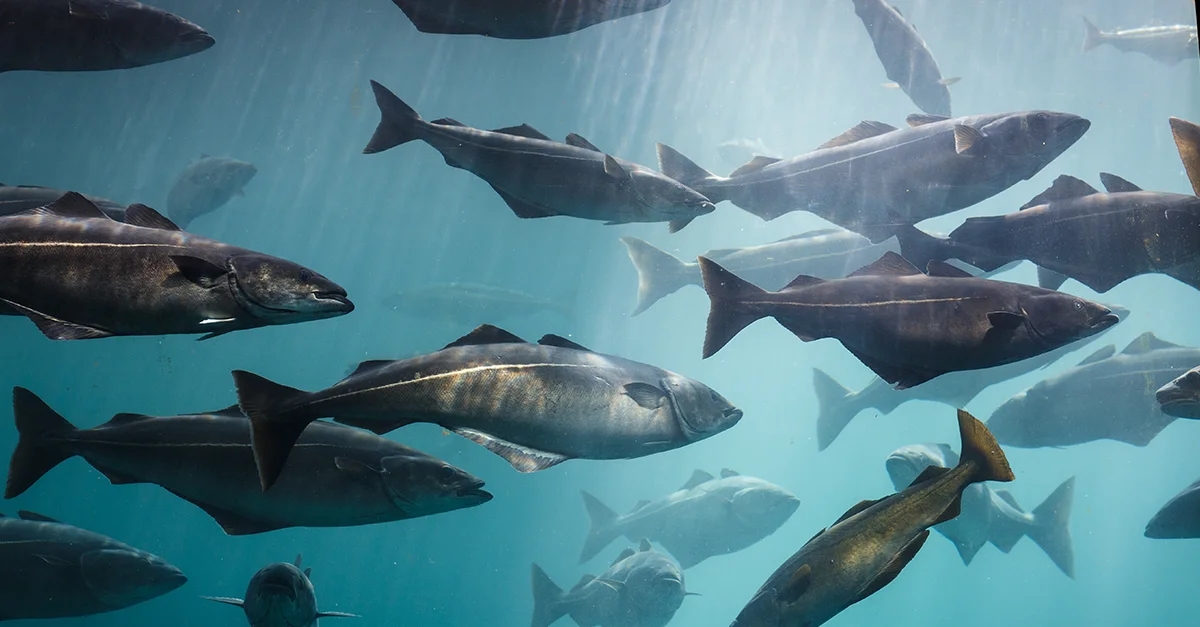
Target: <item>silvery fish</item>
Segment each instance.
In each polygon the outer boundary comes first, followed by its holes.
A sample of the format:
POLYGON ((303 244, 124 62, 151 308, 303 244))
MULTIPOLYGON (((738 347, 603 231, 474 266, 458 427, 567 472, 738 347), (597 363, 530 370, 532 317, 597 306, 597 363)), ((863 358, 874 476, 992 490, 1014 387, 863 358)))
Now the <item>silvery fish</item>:
POLYGON ((442 34, 472 34, 505 39, 540 39, 568 34, 594 25, 666 6, 672 0, 393 0, 420 32, 442 34))
POLYGON ((1175 65, 1181 61, 1198 58, 1197 37, 1197 26, 1186 24, 1156 26, 1102 31, 1084 16, 1085 36, 1083 47, 1084 52, 1105 44, 1110 45, 1123 52, 1138 52, 1166 65, 1175 65))

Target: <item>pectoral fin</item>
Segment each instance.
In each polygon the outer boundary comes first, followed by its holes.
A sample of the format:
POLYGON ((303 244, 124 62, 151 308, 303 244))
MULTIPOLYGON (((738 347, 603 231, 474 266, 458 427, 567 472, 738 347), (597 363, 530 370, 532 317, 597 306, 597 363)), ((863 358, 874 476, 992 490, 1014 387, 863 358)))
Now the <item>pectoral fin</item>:
POLYGON ((856 603, 868 597, 881 589, 893 581, 903 569, 915 556, 929 536, 929 530, 924 530, 910 541, 889 563, 871 583, 867 585, 857 597, 851 601, 851 604, 856 603))
POLYGON ((1025 322, 1025 316, 1019 313, 1004 311, 987 312, 987 317, 992 327, 1005 330, 1010 330, 1018 328, 1025 322))
POLYGON ((781 589, 778 590, 776 597, 779 602, 790 604, 795 602, 807 591, 811 584, 812 576, 812 570, 810 565, 806 563, 801 566, 795 571, 781 589))

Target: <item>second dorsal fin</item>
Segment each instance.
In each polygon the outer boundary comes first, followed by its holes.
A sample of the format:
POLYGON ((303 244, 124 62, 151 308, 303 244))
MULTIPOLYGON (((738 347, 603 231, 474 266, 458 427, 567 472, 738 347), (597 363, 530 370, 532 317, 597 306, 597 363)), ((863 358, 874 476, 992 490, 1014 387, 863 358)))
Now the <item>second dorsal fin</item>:
POLYGON ((1177 345, 1158 338, 1153 332, 1148 331, 1134 339, 1121 353, 1129 355, 1144 354, 1154 350, 1178 348, 1180 347, 1177 345))
POLYGON ((1050 203, 1050 202, 1082 197, 1098 193, 1096 189, 1081 179, 1067 175, 1061 175, 1054 180, 1050 187, 1036 196, 1019 209, 1025 210, 1031 207, 1050 203))
POLYGON ((574 147, 599 152, 603 152, 597 147, 585 138, 575 133, 569 133, 565 139, 565 143, 574 147))
POLYGON ((974 278, 970 273, 958 267, 943 261, 935 260, 930 260, 927 265, 927 275, 934 277, 959 278, 974 278))
POLYGON ((1102 172, 1099 176, 1107 192, 1112 193, 1133 192, 1144 191, 1140 187, 1121 177, 1110 173, 1102 172))
POLYGON ((473 345, 527 343, 522 339, 509 332, 489 324, 483 324, 464 336, 445 346, 443 350, 448 348, 473 345))
POLYGON ((921 271, 900 255, 892 251, 888 251, 876 261, 853 272, 847 277, 872 276, 908 276, 921 275, 921 271))
POLYGON ((538 340, 538 344, 548 346, 577 350, 587 352, 595 352, 583 346, 570 340, 554 334, 547 334, 538 340))
POLYGON ((142 227, 173 231, 182 231, 182 229, 169 219, 154 209, 145 205, 135 203, 128 206, 126 211, 124 221, 129 224, 142 227))
POLYGON ((949 116, 931 114, 915 113, 907 116, 906 121, 910 127, 917 127, 938 122, 945 121, 951 119, 949 116))
POLYGON ((778 162, 782 159, 763 156, 754 156, 750 161, 732 171, 729 176, 731 178, 750 173, 764 168, 778 162))
POLYGON ((865 120, 816 148, 818 150, 848 145, 866 139, 882 135, 897 130, 896 127, 877 121, 865 120))
POLYGON ((520 125, 495 129, 492 132, 538 140, 553 141, 551 138, 528 124, 522 124, 520 125))
POLYGON ((689 490, 714 479, 712 475, 702 470, 695 470, 689 479, 681 488, 681 490, 689 490))
POLYGON ((67 192, 61 197, 48 205, 30 210, 33 213, 43 215, 51 215, 68 218, 97 218, 110 219, 93 203, 81 194, 74 192, 67 192))

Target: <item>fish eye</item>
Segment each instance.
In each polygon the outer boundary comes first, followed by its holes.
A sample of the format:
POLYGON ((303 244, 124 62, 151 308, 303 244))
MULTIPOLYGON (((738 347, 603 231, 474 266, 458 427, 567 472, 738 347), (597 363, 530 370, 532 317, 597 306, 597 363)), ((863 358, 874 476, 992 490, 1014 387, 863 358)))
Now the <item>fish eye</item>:
POLYGON ((1078 311, 1079 311, 1083 309, 1083 305, 1081 301, 1077 300, 1075 300, 1073 304, 1074 304, 1074 308, 1078 311))
POLYGON ((710 390, 710 395, 711 399, 715 402, 720 402, 720 397, 718 393, 714 390, 710 390))
POLYGON ((311 281, 312 277, 312 273, 306 269, 302 269, 299 273, 299 280, 303 282, 307 282, 311 281))
POLYGON ((439 478, 444 481, 448 481, 454 478, 455 474, 456 474, 453 468, 448 465, 444 465, 439 468, 438 474, 439 478))

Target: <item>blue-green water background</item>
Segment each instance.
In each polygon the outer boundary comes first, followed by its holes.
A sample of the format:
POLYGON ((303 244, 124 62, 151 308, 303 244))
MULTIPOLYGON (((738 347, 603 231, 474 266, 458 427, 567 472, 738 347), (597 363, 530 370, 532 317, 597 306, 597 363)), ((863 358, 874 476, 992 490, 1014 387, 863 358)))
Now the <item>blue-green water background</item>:
MULTIPOLYGON (((2 319, 0 384, 30 387, 78 425, 94 426, 120 410, 163 415, 224 407, 235 401, 229 371, 241 367, 300 388, 323 388, 358 360, 432 351, 470 328, 401 318, 380 302, 394 291, 447 280, 484 282, 575 301, 578 315, 570 321, 548 314, 505 325, 522 337, 561 333, 597 350, 659 365, 706 381, 746 411, 737 428, 685 449, 630 461, 577 461, 524 477, 481 448, 424 424, 390 435, 484 477, 497 498, 482 507, 429 518, 364 528, 287 530, 251 537, 227 537, 205 514, 154 486, 113 486, 79 459, 68 461, 3 510, 37 510, 161 554, 189 574, 190 583, 170 595, 125 611, 61 624, 205 626, 245 624, 239 611, 200 600, 198 594, 240 596, 250 575, 263 564, 305 554, 323 608, 360 613, 353 625, 527 625, 530 617, 529 563, 536 560, 562 585, 603 569, 622 543, 585 566, 575 563, 588 524, 577 491, 586 488, 619 511, 676 489, 696 469, 733 468, 786 486, 803 501, 796 515, 772 537, 740 553, 711 559, 687 572, 688 597, 673 625, 727 625, 775 566, 853 503, 892 491, 882 460, 896 446, 957 439, 950 407, 911 402, 886 418, 862 414, 827 452, 816 452, 811 366, 819 366, 854 388, 866 384, 871 373, 831 339, 803 345, 775 323, 756 323, 713 359, 699 360, 707 302, 701 290, 688 288, 632 319, 636 277, 617 236, 635 234, 685 258, 712 248, 763 243, 825 224, 798 212, 767 224, 727 204, 672 237, 661 224, 614 227, 569 219, 519 220, 481 180, 447 167, 432 149, 413 143, 373 157, 359 154, 378 118, 366 80, 378 79, 428 117, 450 116, 484 129, 527 122, 554 137, 577 131, 606 151, 651 165, 660 140, 722 173, 733 166, 714 149, 723 140, 758 137, 784 155, 803 153, 865 118, 898 124, 915 109, 900 91, 881 88, 885 76, 849 0, 676 0, 667 8, 555 39, 521 42, 420 34, 388 0, 162 0, 157 4, 203 25, 219 43, 193 58, 108 74, 0 74, 0 180, 10 184, 41 184, 161 207, 176 172, 204 152, 252 161, 260 170, 244 197, 190 225, 194 232, 300 261, 344 285, 359 308, 336 320, 241 332, 199 344, 189 336, 50 343, 22 318, 2 319)), ((1007 556, 986 547, 968 569, 945 539, 934 538, 894 584, 833 620, 837 625, 1185 625, 1200 612, 1195 586, 1200 542, 1145 540, 1141 528, 1159 506, 1199 475, 1200 425, 1179 420, 1144 449, 1105 441, 1066 449, 1010 450, 1016 498, 1031 508, 1069 475, 1079 476, 1073 520, 1078 576, 1068 580, 1027 540, 1007 556)), ((1041 174, 976 207, 925 225, 945 232, 966 216, 1011 212, 1064 172, 1095 182, 1098 171, 1113 171, 1150 190, 1189 191, 1166 121, 1169 115, 1200 121, 1200 71, 1195 60, 1170 67, 1107 47, 1081 54, 1083 14, 1104 27, 1196 22, 1188 1, 917 0, 898 3, 939 57, 944 75, 963 77, 952 89, 956 115, 1038 108, 1078 113, 1092 120, 1091 132, 1041 174)), ((984 419, 1002 399, 1109 342, 1121 345, 1148 329, 1177 344, 1200 345, 1200 294, 1162 276, 1135 278, 1102 297, 1134 309, 1130 320, 1039 374, 997 385, 968 407, 984 419)), ((7 454, 17 439, 6 410, 0 414, 0 452, 7 454)), ((1032 281, 1028 264, 1003 278, 1032 281)), ((1065 290, 1095 296, 1071 281, 1065 290)))

